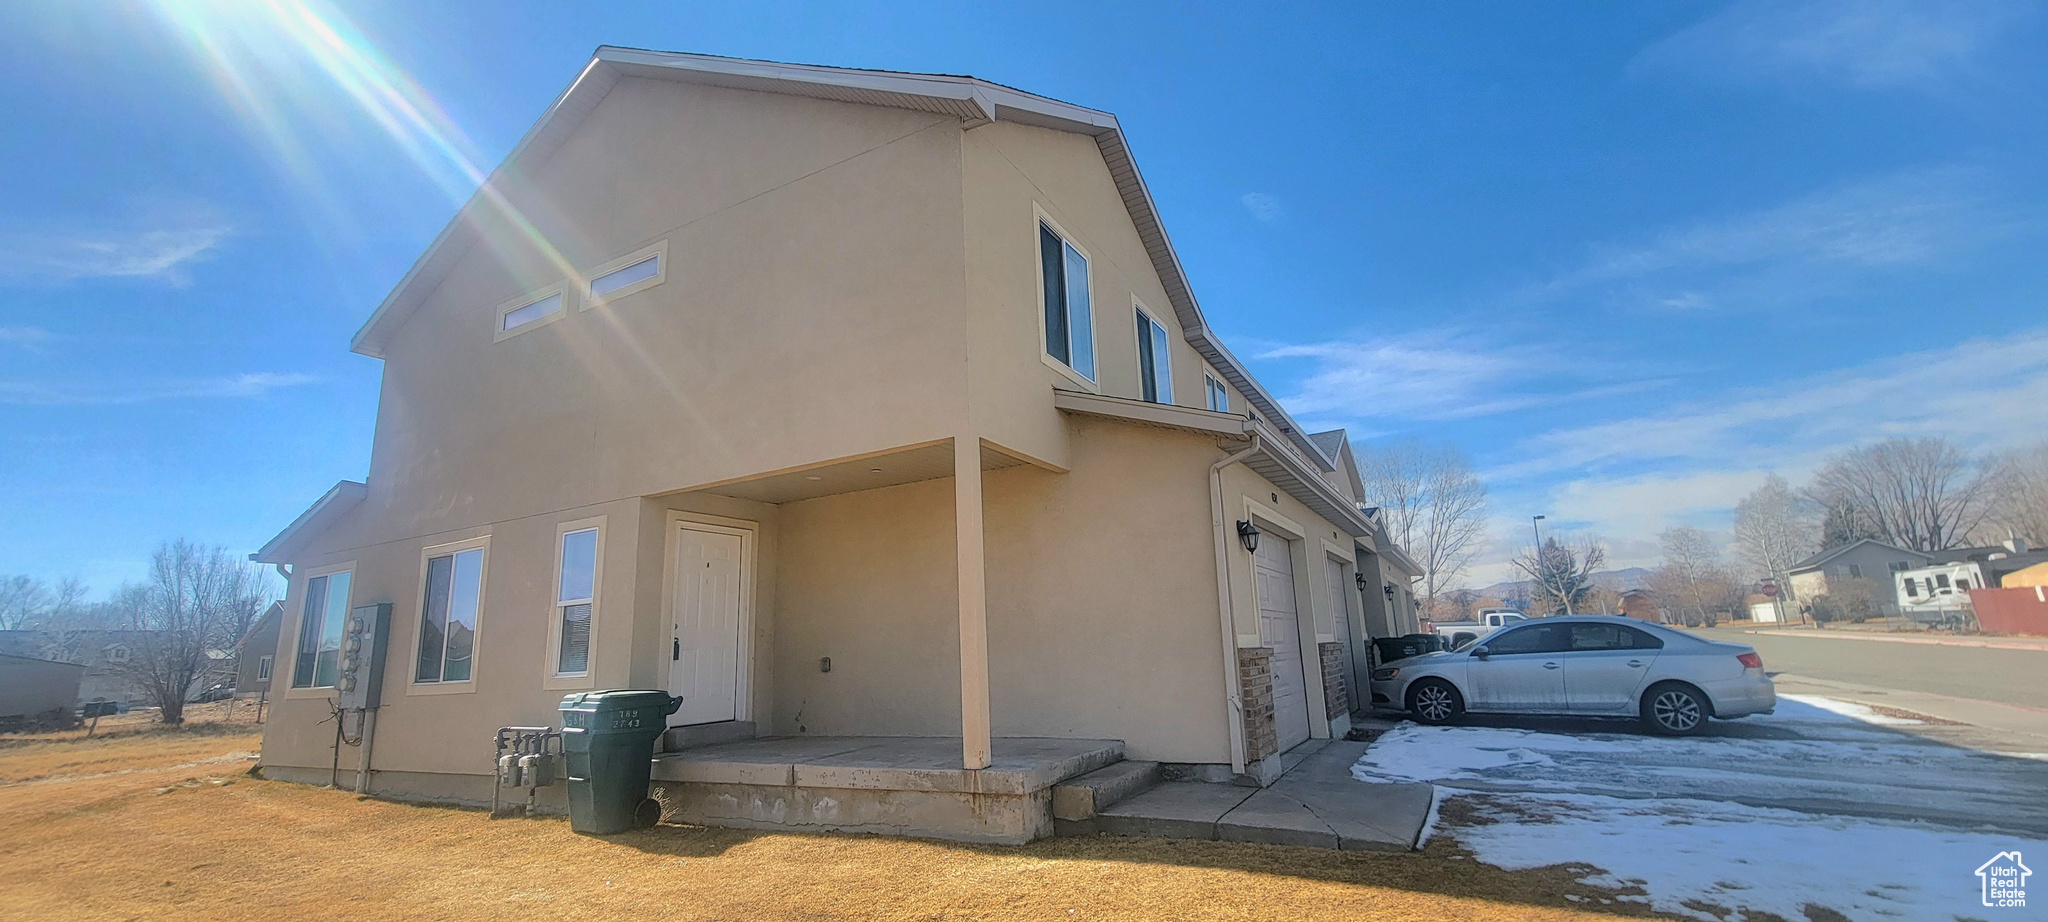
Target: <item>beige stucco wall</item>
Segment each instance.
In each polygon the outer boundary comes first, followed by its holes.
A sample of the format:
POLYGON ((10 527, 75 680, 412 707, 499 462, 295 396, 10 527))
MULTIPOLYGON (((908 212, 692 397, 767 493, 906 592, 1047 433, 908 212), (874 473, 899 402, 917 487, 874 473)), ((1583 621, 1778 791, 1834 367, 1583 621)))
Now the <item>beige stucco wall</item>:
MULTIPOLYGON (((590 687, 666 685, 664 570, 670 512, 757 524, 749 694, 753 715, 776 732, 958 734, 959 686, 951 479, 773 506, 676 490, 967 433, 1039 464, 987 474, 990 669, 995 733, 1124 738, 1135 757, 1214 762, 1230 757, 1206 470, 1223 452, 1205 436, 1074 419, 1052 409, 1051 387, 1081 387, 1041 360, 1035 215, 1042 212, 1089 252, 1099 391, 1138 395, 1132 297, 1172 334, 1175 403, 1203 406, 1203 363, 1188 345, 1092 139, 998 122, 964 132, 950 119, 890 109, 629 79, 619 84, 554 157, 509 192, 533 230, 497 224, 415 313, 389 347, 366 501, 297 552, 276 663, 288 686, 307 573, 353 561, 353 602, 392 601, 391 666, 377 738, 377 768, 416 773, 484 771, 493 727, 552 723, 565 684, 543 682, 558 529, 563 522, 605 516, 601 594, 590 687), (462 694, 432 694, 410 688, 424 546, 490 536, 475 682, 462 694), (665 283, 494 342, 499 305, 659 240, 668 242, 665 283)), ((1350 547, 1330 526, 1247 469, 1230 469, 1224 491, 1230 519, 1245 516, 1252 497, 1305 528, 1300 600, 1307 651, 1332 632, 1321 541, 1350 547)), ((325 768, 333 738, 325 689, 281 694, 264 742, 266 764, 325 768)), ((1238 634, 1257 634, 1248 558, 1231 542, 1231 583, 1238 634)))

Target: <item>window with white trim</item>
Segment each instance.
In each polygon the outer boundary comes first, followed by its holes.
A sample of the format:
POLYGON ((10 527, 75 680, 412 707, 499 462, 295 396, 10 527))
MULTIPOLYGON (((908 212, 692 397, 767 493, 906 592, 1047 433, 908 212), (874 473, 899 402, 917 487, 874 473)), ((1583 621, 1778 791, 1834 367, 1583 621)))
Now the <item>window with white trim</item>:
POLYGON ((588 676, 592 625, 595 609, 599 540, 599 528, 592 527, 563 533, 559 538, 557 598, 553 607, 554 630, 556 634, 554 672, 556 676, 588 676))
POLYGON ((1048 224, 1042 221, 1039 225, 1042 295, 1046 354, 1088 381, 1095 381, 1088 260, 1074 245, 1066 240, 1048 224))
POLYGON ((601 297, 640 282, 656 277, 660 268, 660 255, 652 255, 635 263, 599 276, 590 281, 588 295, 594 298, 601 297))
POLYGON ((414 684, 460 683, 473 679, 475 640, 481 603, 484 551, 482 547, 470 547, 427 558, 414 684))
POLYGON ((256 678, 260 681, 268 681, 271 677, 273 666, 273 656, 266 655, 259 658, 257 666, 257 674, 256 678))
POLYGON ((638 293, 663 283, 666 277, 668 241, 662 240, 589 270, 580 296, 585 310, 638 293))
POLYGON ((342 635, 349 609, 349 594, 352 572, 342 571, 309 577, 302 602, 302 615, 297 636, 292 686, 296 688, 333 687, 336 678, 342 635))
POLYGON ((503 309, 499 316, 499 334, 507 334, 564 313, 564 296, 562 292, 556 291, 530 301, 503 309))
POLYGON ((1169 339, 1164 328, 1140 306, 1135 309, 1141 398, 1149 402, 1172 404, 1169 339))
POLYGON ((1219 412, 1229 412, 1229 403, 1228 392, 1224 385, 1213 376, 1204 373, 1207 406, 1209 410, 1219 412))

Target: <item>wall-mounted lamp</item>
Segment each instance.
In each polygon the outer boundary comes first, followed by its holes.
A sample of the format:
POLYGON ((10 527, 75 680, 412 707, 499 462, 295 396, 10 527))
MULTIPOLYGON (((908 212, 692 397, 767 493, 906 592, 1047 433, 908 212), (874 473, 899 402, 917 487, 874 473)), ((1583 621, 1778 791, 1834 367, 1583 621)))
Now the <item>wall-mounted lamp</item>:
POLYGON ((1383 591, 1386 597, 1390 602, 1395 598, 1395 584, 1388 582, 1383 585, 1383 591))
POLYGON ((1354 579, 1356 586, 1359 591, 1365 590, 1368 586, 1369 580, 1365 573, 1361 572, 1354 572, 1354 579))
POLYGON ((1250 520, 1241 520, 1237 522, 1237 533, 1242 544, 1249 553, 1256 553, 1259 543, 1260 531, 1250 520))

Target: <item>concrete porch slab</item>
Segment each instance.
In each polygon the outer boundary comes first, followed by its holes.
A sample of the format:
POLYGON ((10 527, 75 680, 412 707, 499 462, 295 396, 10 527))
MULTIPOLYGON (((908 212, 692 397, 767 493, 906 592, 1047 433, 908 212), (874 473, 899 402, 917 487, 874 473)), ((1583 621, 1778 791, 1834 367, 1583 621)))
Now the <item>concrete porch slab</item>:
POLYGON ((655 756, 652 778, 663 781, 794 786, 812 788, 946 792, 951 793, 1025 795, 1074 776, 1098 769, 1122 758, 1124 745, 1120 741, 1037 738, 1000 738, 992 741, 992 766, 973 772, 962 769, 959 739, 923 737, 784 737, 711 745, 655 756))
POLYGON ((1031 738, 994 739, 991 768, 975 771, 960 769, 961 745, 957 738, 905 737, 792 737, 717 744, 655 756, 651 774, 669 807, 669 818, 688 823, 756 828, 809 828, 919 836, 975 842, 1021 844, 1052 832, 1051 786, 1120 760, 1124 750, 1120 741, 1031 738))

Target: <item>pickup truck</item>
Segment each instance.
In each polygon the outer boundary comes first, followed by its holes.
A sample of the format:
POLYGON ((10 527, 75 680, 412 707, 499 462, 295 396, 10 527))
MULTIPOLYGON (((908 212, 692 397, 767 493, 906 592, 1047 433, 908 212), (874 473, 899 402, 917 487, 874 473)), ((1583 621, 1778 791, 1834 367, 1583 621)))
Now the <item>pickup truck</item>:
POLYGON ((1477 620, 1471 621, 1432 623, 1428 629, 1444 638, 1446 649, 1459 649, 1503 627, 1528 620, 1527 614, 1511 609, 1486 609, 1479 612, 1477 620))

